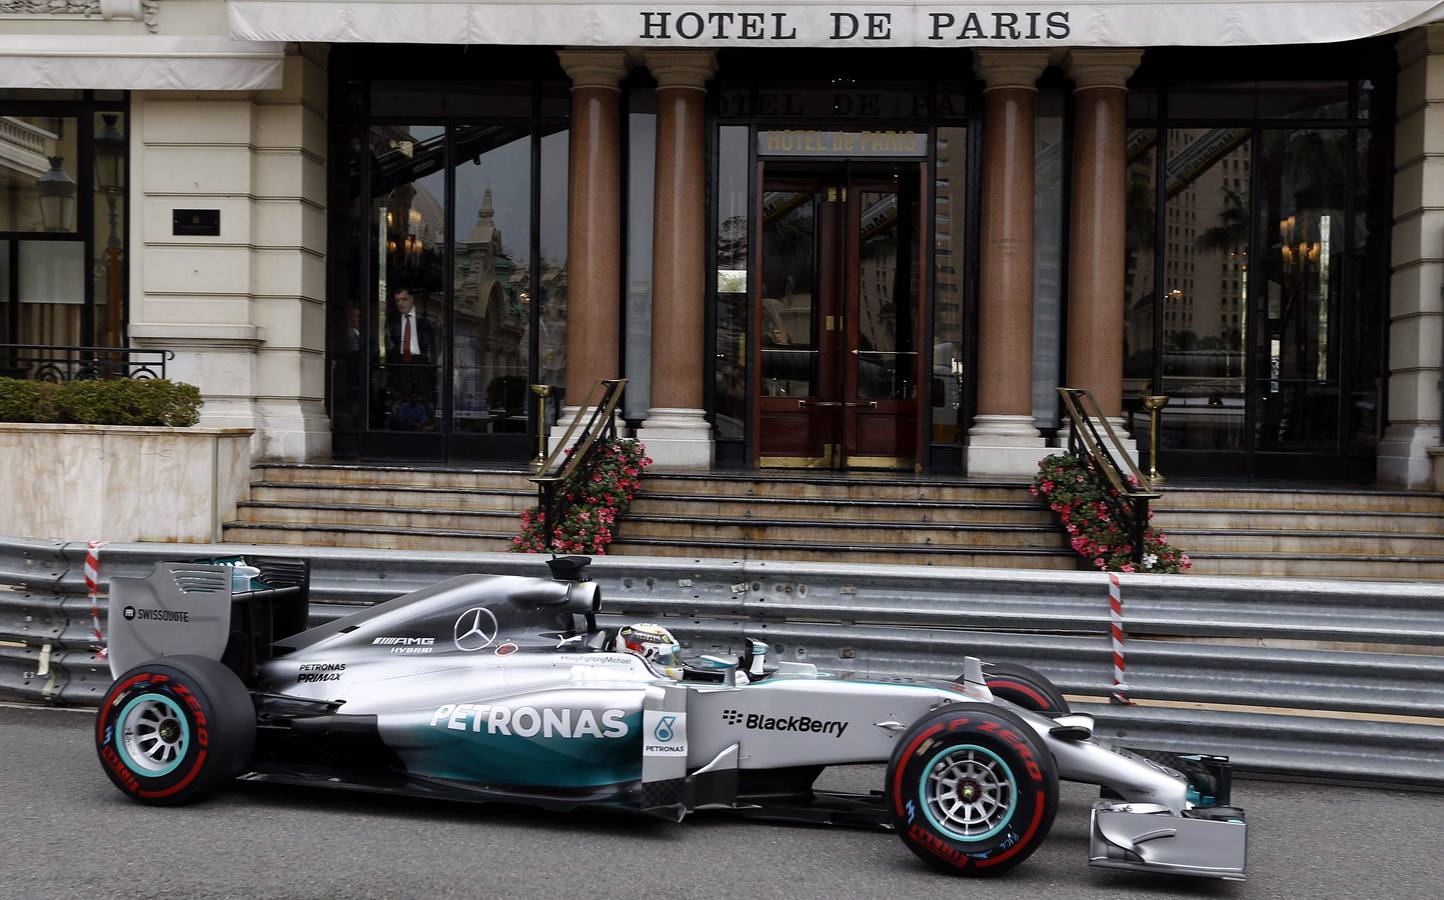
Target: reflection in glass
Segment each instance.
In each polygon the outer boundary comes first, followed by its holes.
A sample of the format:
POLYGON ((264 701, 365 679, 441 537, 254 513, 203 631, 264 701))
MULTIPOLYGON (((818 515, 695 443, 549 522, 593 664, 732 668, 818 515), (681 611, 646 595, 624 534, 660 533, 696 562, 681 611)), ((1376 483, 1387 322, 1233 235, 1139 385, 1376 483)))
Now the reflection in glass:
POLYGON ((912 400, 916 395, 917 353, 915 343, 916 327, 915 318, 917 289, 916 246, 916 193, 907 189, 914 181, 900 182, 900 191, 862 191, 859 196, 860 216, 857 328, 857 395, 860 400, 912 400))
POLYGON ((530 285, 531 141, 528 128, 479 126, 458 129, 455 135, 457 165, 454 172, 457 236, 453 241, 452 422, 453 432, 490 433, 527 431, 530 285))
POLYGON ((1244 337, 1247 323, 1251 142, 1249 129, 1213 128, 1167 130, 1166 204, 1164 228, 1165 265, 1160 308, 1163 320, 1164 392, 1173 398, 1161 424, 1160 445, 1171 448, 1244 451, 1245 381, 1244 337))
POLYGON ((539 283, 535 295, 539 297, 540 367, 539 382, 555 386, 547 416, 547 422, 553 421, 565 398, 567 294, 568 269, 567 240, 568 223, 567 208, 569 165, 569 133, 563 128, 543 137, 541 141, 539 283))
MULTIPOLYGON (((1123 397, 1125 408, 1137 411, 1142 408, 1140 398, 1152 393, 1151 377, 1154 352, 1154 330, 1156 230, 1156 128, 1129 130, 1127 140, 1127 165, 1125 191, 1125 244, 1123 397)), ((1149 422, 1146 415, 1132 419, 1131 428, 1141 447, 1149 445, 1149 422)))
POLYGON ((762 247, 763 261, 761 315, 761 348, 760 371, 762 396, 815 396, 818 354, 814 330, 817 295, 817 215, 820 196, 811 192, 771 191, 764 193, 762 247))
POLYGON ((371 241, 374 271, 372 368, 370 406, 372 427, 379 430, 440 431, 441 367, 444 359, 446 297, 444 268, 445 210, 445 132, 442 126, 383 125, 370 128, 374 236, 371 241))
POLYGON ((750 196, 748 189, 748 128, 744 126, 724 126, 719 129, 716 250, 716 265, 718 270, 715 343, 716 358, 714 392, 715 426, 718 439, 741 440, 744 434, 746 374, 746 313, 748 293, 747 267, 750 196))
POLYGON ((1330 332, 1337 320, 1343 284, 1341 276, 1346 250, 1343 225, 1349 150, 1348 133, 1342 130, 1301 129, 1264 131, 1262 153, 1266 207, 1260 203, 1267 243, 1264 267, 1267 316, 1261 320, 1262 339, 1258 345, 1265 401, 1256 421, 1259 450, 1333 450, 1338 440, 1338 360, 1330 332))
POLYGON ((0 155, 0 231, 37 232, 74 232, 76 228, 77 189, 79 152, 77 119, 70 117, 40 116, 0 116, 0 130, 6 152, 0 155))
POLYGON ((94 241, 94 333, 96 346, 121 346, 125 343, 124 224, 126 220, 126 156, 125 115, 115 112, 95 114, 95 137, 93 142, 95 163, 94 241))
POLYGON ((934 342, 932 349, 932 442, 955 445, 960 439, 964 381, 963 336, 967 197, 967 129, 960 127, 939 127, 937 131, 934 188, 934 279, 935 309, 934 342))

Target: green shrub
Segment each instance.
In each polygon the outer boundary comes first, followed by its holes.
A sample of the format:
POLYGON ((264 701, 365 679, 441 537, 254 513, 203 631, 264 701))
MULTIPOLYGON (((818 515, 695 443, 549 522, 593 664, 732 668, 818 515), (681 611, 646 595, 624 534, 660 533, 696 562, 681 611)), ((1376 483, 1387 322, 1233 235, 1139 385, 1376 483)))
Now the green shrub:
POLYGON ((86 424, 149 426, 190 426, 197 422, 202 401, 199 389, 192 385, 160 379, 137 380, 121 379, 72 381, 58 385, 0 378, 0 421, 25 422, 54 422, 86 424))
POLYGON ((58 414, 54 401, 55 394, 59 386, 54 384, 10 378, 0 378, 0 422, 56 422, 58 414))

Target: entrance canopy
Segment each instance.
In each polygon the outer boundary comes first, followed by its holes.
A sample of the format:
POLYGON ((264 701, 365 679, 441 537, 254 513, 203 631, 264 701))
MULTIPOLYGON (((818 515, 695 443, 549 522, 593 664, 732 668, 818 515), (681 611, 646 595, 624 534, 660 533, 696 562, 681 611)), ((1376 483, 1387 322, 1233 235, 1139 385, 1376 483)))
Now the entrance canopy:
POLYGON ((200 90, 257 90, 281 87, 284 44, 234 41, 222 36, 0 34, 0 87, 59 89, 200 90))
POLYGON ((259 41, 378 42, 623 46, 800 47, 848 46, 937 47, 1071 46, 1076 47, 1224 46, 1339 42, 1393 32, 1444 18, 1444 3, 1437 0, 1392 0, 1383 3, 1346 0, 1110 0, 1029 4, 983 0, 968 3, 897 0, 889 2, 810 0, 765 4, 724 0, 633 2, 446 0, 229 0, 231 36, 259 41))

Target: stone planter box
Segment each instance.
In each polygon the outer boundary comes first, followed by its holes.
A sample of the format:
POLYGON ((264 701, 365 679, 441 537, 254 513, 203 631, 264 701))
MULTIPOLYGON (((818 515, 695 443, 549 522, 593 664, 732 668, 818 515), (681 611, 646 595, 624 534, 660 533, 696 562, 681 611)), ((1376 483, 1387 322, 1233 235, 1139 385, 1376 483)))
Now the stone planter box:
POLYGON ((248 498, 251 428, 196 428, 0 423, 0 533, 37 539, 75 541, 94 539, 121 542, 153 541, 210 543, 221 540, 221 524, 234 518, 238 501, 248 498))

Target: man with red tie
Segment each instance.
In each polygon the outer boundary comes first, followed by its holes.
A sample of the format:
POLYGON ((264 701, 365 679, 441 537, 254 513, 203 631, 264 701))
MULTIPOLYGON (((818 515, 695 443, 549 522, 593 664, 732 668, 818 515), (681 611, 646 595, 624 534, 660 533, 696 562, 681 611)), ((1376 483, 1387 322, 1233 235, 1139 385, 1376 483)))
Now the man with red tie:
POLYGON ((393 295, 394 302, 386 323, 386 333, 388 381, 393 402, 386 403, 387 427, 399 430, 430 430, 434 421, 436 405, 439 401, 437 367, 441 360, 435 325, 431 318, 417 309, 415 298, 410 288, 398 288, 393 295))
POLYGON ((394 292, 394 314, 387 318, 388 363, 435 363, 435 339, 433 323, 430 318, 416 309, 415 300, 410 289, 400 288, 394 292))

